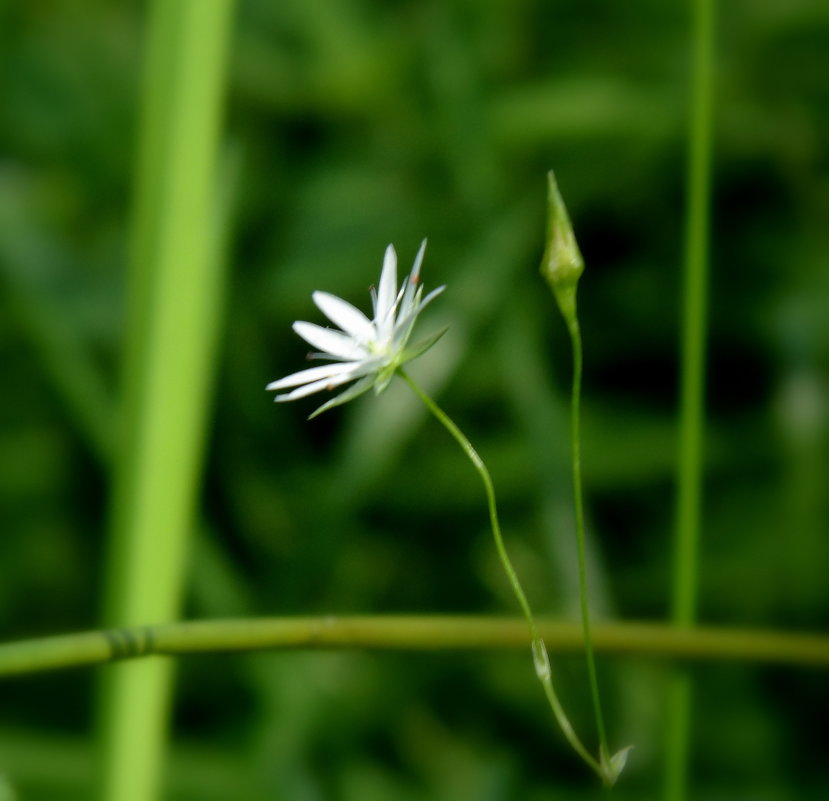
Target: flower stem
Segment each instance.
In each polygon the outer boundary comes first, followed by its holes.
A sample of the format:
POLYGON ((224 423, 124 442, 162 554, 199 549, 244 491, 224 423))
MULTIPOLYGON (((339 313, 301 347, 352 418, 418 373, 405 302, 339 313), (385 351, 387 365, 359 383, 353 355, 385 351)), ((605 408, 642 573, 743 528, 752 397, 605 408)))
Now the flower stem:
POLYGON ((585 654, 592 700, 601 754, 607 757, 609 753, 599 691, 590 621, 587 586, 586 552, 584 526, 584 510, 581 467, 580 410, 583 363, 583 349, 579 323, 575 314, 567 321, 572 345, 573 368, 571 406, 572 446, 572 464, 574 503, 578 549, 578 561, 581 615, 584 635, 585 654))
POLYGON ((555 718, 568 742, 580 757, 606 782, 606 776, 601 764, 589 753, 575 732, 563 709, 552 684, 550 664, 546 648, 540 636, 528 601, 506 550, 498 519, 494 487, 487 467, 469 440, 445 412, 413 380, 403 369, 398 369, 398 373, 438 421, 443 425, 464 451, 480 476, 486 493, 491 527, 497 551, 504 570, 530 629, 533 659, 536 673, 555 718))

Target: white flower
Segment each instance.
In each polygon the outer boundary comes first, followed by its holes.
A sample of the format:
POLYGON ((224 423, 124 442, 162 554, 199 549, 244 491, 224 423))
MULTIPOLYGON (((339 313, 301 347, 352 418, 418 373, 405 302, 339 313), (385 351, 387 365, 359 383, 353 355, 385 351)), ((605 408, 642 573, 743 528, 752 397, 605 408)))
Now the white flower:
POLYGON ((423 298, 423 287, 420 283, 420 271, 426 244, 424 240, 417 254, 412 271, 398 291, 397 284, 397 256, 392 244, 387 247, 378 289, 371 288, 374 319, 370 320, 357 308, 340 298, 325 292, 315 291, 312 296, 315 304, 341 330, 337 330, 302 321, 293 323, 293 330, 321 352, 311 354, 311 358, 327 358, 333 362, 297 372, 267 385, 266 390, 278 390, 295 387, 292 391, 276 396, 275 401, 290 401, 324 390, 331 390, 356 379, 356 383, 317 409, 310 417, 355 398, 373 387, 376 395, 385 389, 397 369, 429 348, 442 335, 443 331, 410 349, 406 347, 418 316, 425 306, 446 288, 442 285, 423 298))

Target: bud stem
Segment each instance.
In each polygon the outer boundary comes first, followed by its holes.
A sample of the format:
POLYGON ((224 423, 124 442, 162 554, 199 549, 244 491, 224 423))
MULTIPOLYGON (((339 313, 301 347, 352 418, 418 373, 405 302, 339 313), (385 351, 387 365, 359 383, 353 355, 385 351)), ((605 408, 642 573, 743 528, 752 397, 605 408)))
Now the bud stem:
POLYGON ((577 283, 584 269, 584 262, 576 241, 569 215, 558 188, 554 174, 551 170, 548 174, 548 206, 547 239, 540 271, 551 289, 564 319, 571 339, 573 367, 571 406, 573 488, 577 539, 581 613, 588 675, 600 748, 600 760, 603 770, 601 774, 607 784, 612 784, 622 768, 614 769, 608 747, 598 686, 588 604, 584 512, 581 469, 580 408, 583 361, 582 341, 577 313, 577 283))

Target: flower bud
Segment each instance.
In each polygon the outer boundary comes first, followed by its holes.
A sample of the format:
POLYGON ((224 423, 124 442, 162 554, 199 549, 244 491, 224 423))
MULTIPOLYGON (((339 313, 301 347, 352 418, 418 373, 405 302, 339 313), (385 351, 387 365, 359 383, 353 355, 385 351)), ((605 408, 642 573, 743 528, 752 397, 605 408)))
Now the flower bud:
POLYGON ((560 309, 568 325, 576 324, 576 287, 578 280, 584 269, 584 262, 576 241, 570 220, 552 170, 548 174, 548 202, 547 239, 541 266, 541 272, 553 292, 560 309))

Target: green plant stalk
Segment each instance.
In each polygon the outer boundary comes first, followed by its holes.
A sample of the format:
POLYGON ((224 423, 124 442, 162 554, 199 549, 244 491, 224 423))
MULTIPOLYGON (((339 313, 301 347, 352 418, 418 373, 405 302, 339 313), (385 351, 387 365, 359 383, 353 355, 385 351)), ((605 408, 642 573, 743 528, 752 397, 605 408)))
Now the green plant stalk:
MULTIPOLYGON (((123 384, 124 405, 116 457, 110 547, 106 572, 105 617, 109 625, 126 626, 166 622, 178 616, 182 594, 186 548, 198 479, 219 303, 221 258, 211 249, 211 217, 214 207, 214 172, 225 62, 233 0, 154 0, 148 15, 148 47, 131 257, 130 298, 123 384)), ((172 677, 171 664, 157 661, 122 665, 105 674, 100 710, 102 774, 97 786, 103 801, 147 801, 158 796, 172 677)))
POLYGON ((489 472, 480 456, 467 438, 439 406, 413 380, 404 369, 398 368, 398 373, 432 414, 448 431, 471 461, 483 483, 487 499, 491 527, 496 547, 501 563, 527 622, 531 637, 531 646, 536 673, 555 718, 570 745, 589 766, 604 780, 602 766, 588 751, 576 734, 565 713, 552 685, 550 665, 545 645, 539 633, 528 601, 506 550, 498 518, 494 487, 489 472))
MULTIPOLYGON (((77 668, 154 656, 179 656, 273 650, 311 649, 436 651, 481 649, 490 650, 525 649, 527 644, 526 619, 476 616, 339 616, 280 618, 244 618, 191 621, 76 633, 0 644, 0 678, 46 671, 77 668)), ((596 650, 608 655, 721 664, 733 662, 774 664, 805 668, 829 669, 829 635, 728 628, 678 628, 672 625, 639 622, 596 624, 591 632, 596 650)), ((537 621, 538 633, 553 653, 577 653, 583 650, 584 635, 581 624, 542 618, 537 621)))
POLYGON ((584 527, 584 511, 581 466, 580 405, 583 364, 583 351, 581 334, 577 316, 575 314, 566 321, 571 338, 573 367, 571 398, 572 452, 572 464, 574 503, 578 549, 578 560, 581 616, 584 633, 585 654, 596 725, 602 755, 605 760, 610 757, 600 699, 591 628, 587 588, 586 549, 584 527))
POLYGON ((582 342, 577 310, 577 293, 578 281, 584 270, 584 261, 577 243, 567 209, 560 192, 553 171, 548 171, 548 199, 547 235, 540 273, 550 287, 568 330, 572 345, 573 373, 571 395, 571 435, 572 475, 576 525, 581 616, 584 635, 584 645, 592 703, 598 735, 603 778, 606 784, 613 784, 624 766, 627 749, 612 758, 608 747, 600 698, 591 631, 588 599, 580 441, 580 404, 583 363, 582 342), (614 764, 621 757, 621 764, 614 764))
MULTIPOLYGON (((679 627, 691 627, 696 619, 699 546, 702 493, 702 455, 704 427, 704 385, 710 205, 711 145, 714 57, 714 0, 693 0, 692 94, 687 188, 688 187, 681 357, 681 396, 675 555, 673 573, 672 620, 679 627)), ((680 670, 673 677, 668 702, 668 724, 665 797, 668 801, 683 801, 687 796, 689 765, 692 694, 693 690, 689 674, 680 670)))

